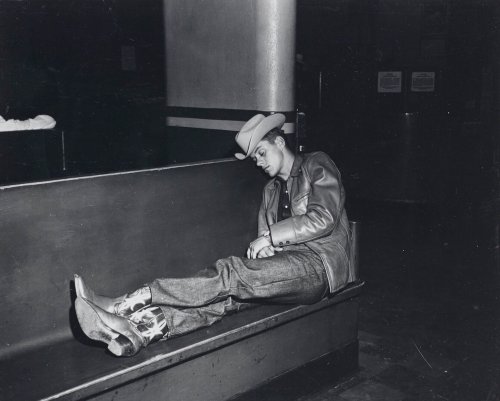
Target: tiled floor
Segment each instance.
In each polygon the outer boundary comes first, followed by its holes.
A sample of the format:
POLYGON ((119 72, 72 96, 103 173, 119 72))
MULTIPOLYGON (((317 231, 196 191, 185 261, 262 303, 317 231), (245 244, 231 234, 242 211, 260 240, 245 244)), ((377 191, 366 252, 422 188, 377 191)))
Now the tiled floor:
MULTIPOLYGON (((460 207, 434 208, 409 205, 360 202, 352 205, 351 215, 362 222, 361 272, 366 284, 360 302, 359 360, 360 368, 355 374, 336 382, 318 379, 318 372, 313 369, 296 373, 292 379, 278 381, 242 398, 243 400, 348 401, 368 400, 393 401, 427 400, 474 401, 500 401, 500 273, 498 239, 495 234, 499 223, 498 215, 481 213, 479 206, 476 213, 460 216, 460 207)), ((323 379, 328 372, 322 371, 323 379)))

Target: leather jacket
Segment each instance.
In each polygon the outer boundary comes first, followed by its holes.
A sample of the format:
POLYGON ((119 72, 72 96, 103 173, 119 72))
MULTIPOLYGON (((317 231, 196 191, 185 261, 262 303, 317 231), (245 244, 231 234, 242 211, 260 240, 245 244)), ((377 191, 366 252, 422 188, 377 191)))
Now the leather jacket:
POLYGON ((263 196, 258 219, 258 235, 262 235, 269 230, 272 244, 277 247, 283 247, 285 252, 288 245, 303 244, 320 256, 326 271, 330 292, 334 292, 345 286, 350 280, 350 235, 349 222, 344 208, 345 194, 339 171, 331 159, 323 151, 302 155, 296 155, 288 182, 292 216, 284 220, 277 222, 277 215, 279 196, 279 183, 274 179, 270 180, 263 190, 263 196))

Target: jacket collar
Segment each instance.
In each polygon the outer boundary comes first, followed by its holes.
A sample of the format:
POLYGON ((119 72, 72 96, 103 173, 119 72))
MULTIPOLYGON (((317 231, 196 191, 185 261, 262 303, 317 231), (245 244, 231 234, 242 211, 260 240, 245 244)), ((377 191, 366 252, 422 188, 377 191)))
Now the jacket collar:
POLYGON ((302 155, 296 154, 295 157, 290 174, 290 177, 297 177, 299 174, 301 170, 301 167, 303 159, 302 155))
MULTIPOLYGON (((303 160, 303 156, 296 154, 294 160, 290 174, 289 178, 292 177, 297 177, 300 173, 303 160)), ((271 184, 272 182, 276 188, 278 185, 278 181, 276 177, 272 179, 271 184)))

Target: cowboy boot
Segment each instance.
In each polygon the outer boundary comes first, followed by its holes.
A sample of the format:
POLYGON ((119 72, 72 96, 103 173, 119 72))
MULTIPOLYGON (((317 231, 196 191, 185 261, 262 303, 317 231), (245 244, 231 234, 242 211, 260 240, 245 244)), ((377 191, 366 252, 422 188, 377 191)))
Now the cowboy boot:
POLYGON ((75 274, 74 279, 76 292, 78 297, 88 300, 100 308, 108 312, 121 316, 127 316, 140 309, 150 304, 152 300, 150 288, 146 286, 139 289, 133 292, 116 298, 112 298, 98 295, 90 288, 86 285, 81 277, 75 274))
POLYGON ((144 340, 144 346, 163 339, 168 339, 170 335, 165 316, 162 310, 159 306, 147 306, 130 315, 128 318, 140 333, 144 340))
POLYGON ((164 315, 159 307, 146 307, 142 313, 134 316, 134 321, 125 318, 106 311, 93 304, 89 301, 82 298, 77 298, 75 302, 75 307, 78 320, 83 331, 89 338, 106 343, 110 352, 117 356, 132 356, 138 353, 141 348, 145 347, 152 342, 168 337, 168 329, 164 315))

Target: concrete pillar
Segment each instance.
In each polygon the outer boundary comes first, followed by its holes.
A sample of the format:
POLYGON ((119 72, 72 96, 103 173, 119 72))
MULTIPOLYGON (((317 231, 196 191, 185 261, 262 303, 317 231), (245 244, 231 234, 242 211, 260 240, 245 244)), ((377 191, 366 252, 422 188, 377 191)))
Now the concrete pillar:
POLYGON ((233 131, 237 131, 245 121, 257 112, 288 112, 285 132, 294 132, 294 83, 296 0, 253 0, 237 1, 215 0, 164 0, 166 47, 167 122, 170 126, 233 131))

